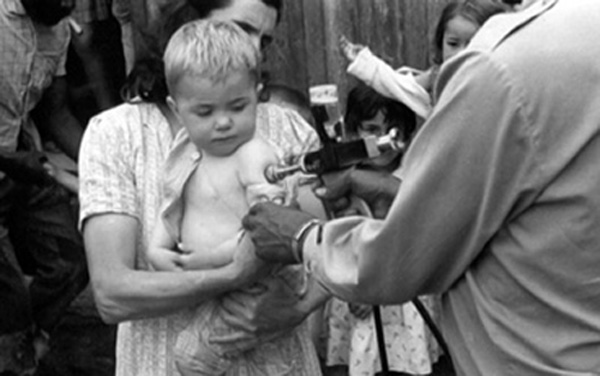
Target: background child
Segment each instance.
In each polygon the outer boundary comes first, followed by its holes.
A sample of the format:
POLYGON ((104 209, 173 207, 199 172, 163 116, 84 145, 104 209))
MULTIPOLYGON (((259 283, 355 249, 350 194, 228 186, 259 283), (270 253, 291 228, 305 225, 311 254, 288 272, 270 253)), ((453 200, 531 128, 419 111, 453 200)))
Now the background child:
MULTIPOLYGON (((256 108, 258 100, 260 55, 245 32, 235 24, 203 20, 186 24, 172 36, 165 52, 165 72, 170 95, 167 101, 184 127, 178 134, 165 166, 165 201, 161 220, 157 225, 147 257, 155 268, 161 270, 204 269, 226 267, 240 246, 242 252, 252 252, 252 242, 241 233, 241 219, 252 203, 262 200, 273 200, 282 203, 289 196, 282 187, 268 184, 263 174, 267 166, 278 161, 275 150, 255 134, 256 108)), ((287 374, 312 376, 320 374, 317 358, 305 326, 297 328, 284 338, 273 339, 251 350, 241 342, 232 340, 239 336, 221 319, 219 302, 215 300, 199 306, 187 328, 180 333, 175 350, 178 369, 184 375, 221 375, 226 373, 254 375, 287 374)), ((272 271, 269 278, 301 294, 304 286, 303 273, 299 267, 284 267, 272 271)), ((254 286, 251 293, 258 294, 261 286, 254 286)))
POLYGON ((384 96, 400 101, 406 105, 422 118, 427 118, 432 106, 433 88, 441 64, 465 49, 479 28, 492 16, 506 11, 507 7, 494 0, 461 0, 448 3, 443 9, 436 27, 433 42, 433 66, 425 72, 421 72, 412 68, 404 67, 396 71, 383 61, 372 54, 368 47, 352 43, 345 38, 341 39, 340 44, 343 54, 350 62, 347 71, 371 87, 384 96))
MULTIPOLYGON (((327 375, 340 375, 345 374, 346 363, 351 376, 372 375, 381 370, 379 351, 371 306, 344 302, 333 298, 328 305, 328 327, 327 364, 335 370, 327 375)), ((388 363, 390 371, 421 375, 431 373, 433 364, 439 357, 438 347, 420 315, 412 303, 396 306, 381 306, 381 312, 388 363)), ((397 129, 405 142, 409 143, 416 129, 416 114, 403 104, 385 97, 363 83, 360 83, 348 93, 344 123, 348 137, 383 136, 393 128, 397 129)), ((396 173, 400 166, 402 154, 396 151, 392 151, 366 163, 369 168, 388 171, 396 173)), ((435 310, 433 297, 424 297, 425 304, 430 310, 435 310)))

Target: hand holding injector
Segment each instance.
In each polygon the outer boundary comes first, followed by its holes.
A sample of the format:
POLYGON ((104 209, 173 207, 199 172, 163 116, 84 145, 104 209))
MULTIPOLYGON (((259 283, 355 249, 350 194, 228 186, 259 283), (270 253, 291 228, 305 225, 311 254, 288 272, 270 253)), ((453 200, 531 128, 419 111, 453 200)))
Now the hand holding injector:
POLYGON ((306 174, 322 175, 329 172, 337 171, 354 166, 369 159, 375 158, 390 150, 403 152, 406 146, 400 137, 397 129, 392 129, 388 134, 380 137, 370 136, 364 138, 343 142, 326 141, 321 149, 301 155, 298 159, 298 162, 292 165, 271 165, 266 168, 265 173, 266 179, 271 183, 277 182, 292 174, 299 172, 306 174))

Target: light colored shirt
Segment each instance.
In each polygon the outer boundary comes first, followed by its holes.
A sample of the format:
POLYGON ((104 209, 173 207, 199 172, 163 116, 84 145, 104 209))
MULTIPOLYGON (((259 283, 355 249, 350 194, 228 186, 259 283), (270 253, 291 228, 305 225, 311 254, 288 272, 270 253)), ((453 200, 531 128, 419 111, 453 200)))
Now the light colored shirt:
MULTIPOLYGON (((137 268, 147 270, 148 265, 144 257, 155 222, 159 215, 161 195, 160 186, 162 168, 173 138, 167 121, 158 108, 151 104, 141 103, 137 104, 124 104, 99 114, 90 121, 83 138, 79 160, 80 182, 80 222, 92 216, 114 213, 135 217, 139 222, 136 251, 137 268)), ((118 324, 116 355, 116 376, 177 376, 173 361, 173 348, 177 335, 189 321, 194 310, 185 310, 177 314, 154 319, 135 320, 118 324)), ((257 131, 273 142, 277 143, 289 154, 297 154, 318 146, 318 138, 310 126, 295 112, 271 104, 260 104, 257 113, 257 131)))
POLYGON ((304 247, 305 265, 327 289, 343 299, 382 304, 401 303, 423 293, 442 292, 442 326, 459 375, 600 375, 600 145, 600 42, 600 3, 596 0, 556 0, 539 2, 522 12, 493 18, 480 31, 468 49, 443 65, 438 82, 441 95, 431 116, 416 137, 403 161, 402 185, 385 221, 353 217, 332 221, 324 226, 321 244, 317 244, 317 231, 310 232, 304 247))
POLYGON ((30 135, 41 150, 39 135, 29 114, 40 100, 45 89, 49 87, 55 76, 62 76, 66 74, 65 67, 68 46, 70 39, 70 31, 66 20, 62 20, 56 26, 50 27, 33 22, 24 9, 20 0, 1 0, 0 6, 0 151, 11 152, 16 150, 19 132, 23 129, 30 135))
POLYGON ((431 99, 428 92, 418 83, 413 75, 414 71, 407 67, 400 68, 399 70, 395 70, 385 62, 376 56, 367 48, 363 48, 359 53, 356 58, 348 67, 347 72, 359 79, 383 96, 402 102, 418 115, 422 118, 426 119, 430 114, 432 107, 431 99))

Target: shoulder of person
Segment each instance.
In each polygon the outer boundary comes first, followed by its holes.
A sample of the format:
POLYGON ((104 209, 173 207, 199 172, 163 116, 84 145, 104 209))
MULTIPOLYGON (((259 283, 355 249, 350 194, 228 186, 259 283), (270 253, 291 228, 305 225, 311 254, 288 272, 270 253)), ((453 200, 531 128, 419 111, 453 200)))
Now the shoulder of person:
POLYGON ((284 107, 274 103, 259 103, 257 110, 257 129, 265 130, 263 129, 266 128, 270 131, 291 132, 297 135, 302 135, 314 133, 313 129, 302 117, 298 112, 292 109, 284 107))
POLYGON ((260 103, 257 110, 257 117, 256 134, 271 144, 277 149, 279 157, 287 160, 288 157, 319 148, 320 144, 316 131, 296 111, 270 103, 260 103))
POLYGON ((236 153, 238 159, 245 165, 253 164, 274 163, 278 160, 276 151, 272 145, 265 140, 258 136, 257 135, 239 147, 236 153))
POLYGON ((242 185, 246 186, 257 183, 266 182, 264 172, 268 165, 278 163, 279 159, 274 148, 267 142, 259 137, 255 136, 254 138, 240 146, 236 152, 238 174, 242 185))
POLYGON ((140 102, 138 103, 124 103, 103 111, 97 114, 90 119, 89 126, 100 126, 108 129, 123 128, 128 128, 134 126, 138 126, 143 124, 148 125, 152 124, 164 118, 156 105, 149 103, 140 102))
POLYGON ((540 16, 553 7, 559 0, 541 0, 523 11, 504 13, 498 14, 492 17, 480 28, 471 41, 468 48, 470 50, 474 50, 491 51, 497 48, 503 41, 526 25, 540 16))

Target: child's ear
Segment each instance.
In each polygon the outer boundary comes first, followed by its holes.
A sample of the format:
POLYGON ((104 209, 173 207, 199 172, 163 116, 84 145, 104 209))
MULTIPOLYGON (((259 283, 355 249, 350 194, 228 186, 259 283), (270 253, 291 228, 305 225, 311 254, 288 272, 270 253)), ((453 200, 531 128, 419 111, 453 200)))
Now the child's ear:
POLYGON ((259 102, 268 102, 270 98, 269 91, 265 86, 264 84, 259 82, 256 86, 257 90, 257 97, 259 102))
POLYGON ((178 106, 177 103, 172 96, 168 95, 166 99, 166 102, 169 108, 173 114, 175 119, 182 127, 183 123, 180 114, 178 110, 178 106))
POLYGON ((166 102, 171 111, 177 116, 175 117, 179 117, 178 109, 177 104, 171 95, 168 95, 166 98, 166 102))

